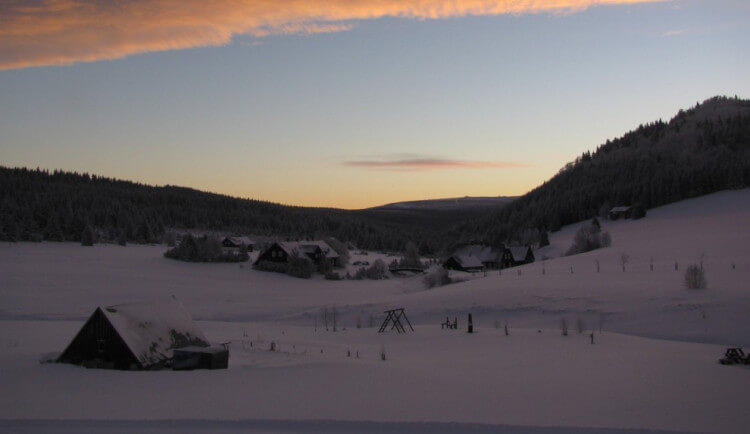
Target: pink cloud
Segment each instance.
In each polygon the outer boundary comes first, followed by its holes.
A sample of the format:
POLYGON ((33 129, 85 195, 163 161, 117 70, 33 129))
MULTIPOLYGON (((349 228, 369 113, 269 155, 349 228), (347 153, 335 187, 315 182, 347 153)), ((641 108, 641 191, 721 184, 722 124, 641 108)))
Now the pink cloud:
POLYGON ((195 0, 124 0, 120 1, 64 0, 3 0, 0 4, 0 69, 8 69, 50 65, 65 65, 77 62, 120 58, 139 53, 224 45, 240 34, 261 37, 271 34, 308 34, 346 31, 352 28, 352 21, 375 19, 387 16, 416 19, 438 19, 457 16, 538 13, 543 12, 566 13, 580 11, 596 5, 656 2, 669 0, 381 0, 231 0, 217 1, 195 0))
POLYGON ((408 171, 421 171, 445 169, 496 169, 519 168, 530 167, 529 165, 521 163, 500 161, 475 161, 448 159, 430 158, 412 158, 410 159, 380 160, 369 160, 349 161, 342 163, 347 166, 381 170, 408 171))

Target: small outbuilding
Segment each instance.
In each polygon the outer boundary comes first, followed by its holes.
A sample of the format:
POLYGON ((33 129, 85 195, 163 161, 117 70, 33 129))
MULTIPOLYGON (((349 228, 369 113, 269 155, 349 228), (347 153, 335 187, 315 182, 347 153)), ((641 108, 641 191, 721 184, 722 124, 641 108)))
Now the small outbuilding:
POLYGON ((254 241, 247 237, 225 237, 222 241, 222 247, 230 249, 240 249, 244 245, 247 249, 248 252, 253 252, 255 245, 254 241))
POLYGON ((513 267, 530 263, 534 263, 535 259, 533 252, 530 246, 512 246, 506 248, 502 258, 502 267, 504 268, 513 267))
POLYGON ((174 350, 189 347, 208 348, 209 343, 202 331, 197 327, 181 303, 174 299, 168 301, 153 303, 136 303, 102 307, 96 309, 57 360, 58 362, 75 364, 93 368, 102 368, 132 370, 163 369, 171 366, 174 350))
POLYGON ((471 272, 480 271, 484 268, 482 261, 478 258, 474 256, 470 255, 453 255, 447 260, 443 263, 443 268, 467 272, 471 272))
POLYGON ((221 345, 214 345, 206 347, 192 346, 173 350, 173 358, 172 369, 177 370, 210 369, 228 369, 228 364, 229 354, 228 349, 221 345))
POLYGON ((610 220, 617 220, 621 218, 627 219, 632 218, 633 208, 629 206, 618 206, 611 209, 608 214, 610 220))

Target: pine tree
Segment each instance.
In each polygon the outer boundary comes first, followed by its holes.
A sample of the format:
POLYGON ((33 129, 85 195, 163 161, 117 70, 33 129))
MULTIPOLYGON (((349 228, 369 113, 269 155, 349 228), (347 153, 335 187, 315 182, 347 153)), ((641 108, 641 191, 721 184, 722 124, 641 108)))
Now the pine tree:
POLYGON ((84 246, 93 246, 94 244, 94 234, 92 228, 88 225, 86 225, 81 235, 81 245, 84 246))

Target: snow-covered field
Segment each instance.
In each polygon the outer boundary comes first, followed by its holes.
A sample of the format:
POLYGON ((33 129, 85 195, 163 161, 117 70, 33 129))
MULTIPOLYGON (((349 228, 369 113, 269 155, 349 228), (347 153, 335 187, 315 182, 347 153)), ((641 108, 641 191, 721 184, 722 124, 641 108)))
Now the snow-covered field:
POLYGON ((164 246, 96 246, 91 249, 70 243, 0 244, 0 432, 509 432, 532 433, 677 431, 682 432, 749 432, 750 420, 746 396, 750 386, 750 368, 716 364, 726 346, 750 346, 750 190, 723 192, 651 210, 644 220, 601 223, 612 234, 613 247, 571 257, 558 257, 568 248, 578 224, 551 235, 551 245, 537 252, 537 262, 517 269, 475 274, 469 281, 425 291, 420 277, 367 281, 302 280, 253 270, 246 264, 187 264, 163 258, 164 246), (43 353, 61 351, 97 306, 165 298, 173 295, 182 301, 211 341, 231 341, 230 369, 222 371, 161 372, 122 372, 37 363, 43 353), (417 331, 403 335, 376 333, 384 308, 404 307, 417 331), (688 291, 683 285, 684 267, 703 259, 709 289, 688 291), (340 312, 339 331, 325 331, 318 315, 323 306, 340 312), (445 316, 458 317, 461 331, 439 329, 445 316), (472 312, 477 333, 465 334, 466 313, 472 312), (562 337, 558 326, 564 317, 571 328, 570 336, 562 337), (624 252, 630 257, 623 273, 620 260, 624 252), (586 328, 582 335, 576 331, 579 321, 586 328), (279 351, 267 351, 273 340, 279 351), (507 320, 510 337, 502 330, 507 320), (588 335, 594 329, 595 345, 588 335))

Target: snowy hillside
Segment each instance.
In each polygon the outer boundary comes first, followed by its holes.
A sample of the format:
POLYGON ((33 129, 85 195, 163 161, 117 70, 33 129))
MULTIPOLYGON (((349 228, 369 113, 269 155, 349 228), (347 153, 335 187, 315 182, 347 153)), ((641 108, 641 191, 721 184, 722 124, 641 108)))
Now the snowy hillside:
MULTIPOLYGON (((296 432, 381 432, 464 432, 640 432, 644 430, 744 433, 750 423, 743 391, 750 389, 750 369, 716 364, 726 345, 750 347, 750 189, 722 192, 650 210, 646 218, 636 221, 601 222, 612 237, 612 247, 570 257, 559 257, 569 246, 578 225, 571 225, 550 236, 551 245, 537 252, 537 262, 515 269, 459 276, 469 281, 426 290, 420 276, 379 281, 347 281, 305 280, 256 271, 246 264, 190 264, 164 259, 164 247, 99 245, 89 249, 73 243, 0 243, 0 431, 36 432, 27 420, 76 420, 56 427, 78 427, 77 431, 163 431, 155 420, 172 420, 175 432, 204 426, 217 431, 296 432), (43 353, 61 351, 97 306, 163 299, 175 294, 212 342, 231 341, 230 367, 227 371, 159 372, 121 372, 37 363, 43 353), (376 333, 384 308, 404 307, 417 332, 401 335, 376 333), (709 288, 690 291, 683 286, 684 267, 702 259, 709 288), (339 332, 325 331, 318 312, 335 307, 340 313, 339 332), (460 330, 440 330, 446 316, 458 317, 460 330), (473 313, 477 334, 465 334, 466 313, 473 313), (570 336, 561 337, 560 324, 564 318, 570 326, 570 336), (622 271, 622 253, 630 257, 622 271), (273 341, 278 351, 268 351, 273 341)), ((37 433, 56 429, 48 423, 39 422, 37 433)))

